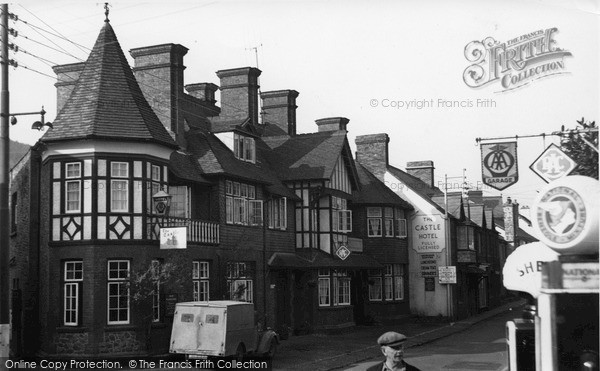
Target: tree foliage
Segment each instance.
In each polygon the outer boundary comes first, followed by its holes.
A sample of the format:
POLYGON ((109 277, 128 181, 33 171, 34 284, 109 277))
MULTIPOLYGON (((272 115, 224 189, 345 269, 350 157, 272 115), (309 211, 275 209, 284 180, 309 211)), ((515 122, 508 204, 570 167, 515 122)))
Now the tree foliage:
POLYGON ((597 179, 599 178, 598 173, 598 128, 594 121, 587 123, 584 118, 578 121, 575 129, 563 129, 563 136, 561 140, 561 149, 578 164, 576 168, 571 174, 583 175, 597 179), (595 131, 580 133, 577 131, 590 129, 595 131))

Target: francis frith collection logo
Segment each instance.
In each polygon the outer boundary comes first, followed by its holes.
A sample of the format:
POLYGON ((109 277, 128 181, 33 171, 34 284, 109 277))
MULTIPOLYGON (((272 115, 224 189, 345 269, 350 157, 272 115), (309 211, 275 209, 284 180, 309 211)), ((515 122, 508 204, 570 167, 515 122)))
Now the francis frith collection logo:
POLYGON ((556 46, 554 36, 558 31, 557 27, 539 30, 514 38, 502 43, 489 36, 481 41, 473 41, 466 45, 464 52, 466 59, 473 64, 466 68, 463 74, 464 83, 472 88, 476 88, 499 82, 502 89, 499 91, 506 91, 525 86, 533 81, 550 76, 566 73, 564 58, 573 54, 556 46))

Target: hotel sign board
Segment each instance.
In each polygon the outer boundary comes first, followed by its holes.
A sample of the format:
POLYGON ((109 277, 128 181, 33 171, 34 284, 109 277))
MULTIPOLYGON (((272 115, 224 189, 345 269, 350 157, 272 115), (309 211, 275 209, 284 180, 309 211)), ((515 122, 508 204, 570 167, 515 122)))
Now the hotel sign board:
POLYGON ((187 249, 187 227, 171 227, 169 228, 160 228, 160 249, 187 249))
POLYGON ((442 252, 445 247, 445 222, 441 215, 417 215, 412 221, 412 226, 411 230, 412 234, 412 248, 418 253, 429 254, 442 252))

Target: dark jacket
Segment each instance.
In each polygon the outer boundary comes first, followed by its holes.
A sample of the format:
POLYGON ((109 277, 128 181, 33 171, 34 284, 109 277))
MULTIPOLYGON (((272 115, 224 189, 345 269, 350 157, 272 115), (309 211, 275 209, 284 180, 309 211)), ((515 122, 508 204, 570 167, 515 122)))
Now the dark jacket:
MULTIPOLYGON (((381 371, 385 362, 385 360, 372 366, 367 369, 366 371, 381 371)), ((406 369, 406 371, 422 371, 416 367, 404 362, 406 369)))

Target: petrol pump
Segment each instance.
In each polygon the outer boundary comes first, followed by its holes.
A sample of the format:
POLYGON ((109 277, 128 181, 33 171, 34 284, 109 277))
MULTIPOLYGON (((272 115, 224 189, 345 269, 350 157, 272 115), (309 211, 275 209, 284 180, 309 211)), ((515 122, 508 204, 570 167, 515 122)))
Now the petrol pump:
POLYGON ((600 189, 600 183, 594 179, 582 176, 568 176, 550 183, 539 192, 532 207, 532 220, 534 229, 540 242, 520 246, 507 259, 503 272, 504 285, 509 289, 525 292, 535 299, 537 312, 529 317, 516 319, 507 323, 507 341, 509 353, 509 369, 521 371, 530 370, 546 371, 579 370, 599 370, 599 295, 600 289, 599 262, 599 230, 598 226, 600 189))

